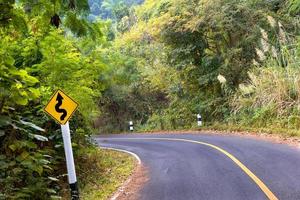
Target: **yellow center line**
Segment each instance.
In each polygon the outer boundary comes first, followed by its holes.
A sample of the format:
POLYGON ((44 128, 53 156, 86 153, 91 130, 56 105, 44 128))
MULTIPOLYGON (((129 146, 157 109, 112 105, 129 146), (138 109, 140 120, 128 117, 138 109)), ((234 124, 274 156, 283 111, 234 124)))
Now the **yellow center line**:
POLYGON ((217 150, 225 155, 229 158, 239 167, 254 181, 270 200, 278 200, 278 199, 272 192, 263 182, 263 181, 258 178, 255 174, 240 161, 234 156, 225 150, 219 147, 208 143, 192 140, 185 139, 171 138, 109 138, 112 139, 116 139, 135 140, 158 140, 173 141, 177 141, 193 143, 199 144, 203 145, 208 146, 216 150, 217 150))

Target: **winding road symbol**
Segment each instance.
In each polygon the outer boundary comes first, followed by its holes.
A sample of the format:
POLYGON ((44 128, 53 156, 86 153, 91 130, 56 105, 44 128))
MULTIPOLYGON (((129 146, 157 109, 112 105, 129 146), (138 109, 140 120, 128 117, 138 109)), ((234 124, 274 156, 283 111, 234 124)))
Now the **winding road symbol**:
POLYGON ((67 111, 65 109, 61 109, 60 107, 62 104, 62 102, 63 98, 59 92, 58 91, 57 98, 56 97, 57 104, 55 105, 55 109, 58 113, 62 113, 61 117, 60 115, 60 120, 63 121, 67 115, 67 111))
POLYGON ((74 113, 77 109, 79 105, 79 104, 75 101, 69 96, 61 90, 59 88, 52 96, 48 103, 47 104, 44 109, 44 111, 48 114, 59 123, 59 124, 64 125, 68 122, 74 113))

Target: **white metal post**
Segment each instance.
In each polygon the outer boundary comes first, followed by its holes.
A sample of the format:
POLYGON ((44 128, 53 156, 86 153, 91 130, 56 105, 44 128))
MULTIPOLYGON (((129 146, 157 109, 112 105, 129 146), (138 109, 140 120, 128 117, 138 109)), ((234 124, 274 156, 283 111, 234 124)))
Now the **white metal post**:
POLYGON ((199 114, 197 114, 197 120, 198 126, 202 126, 202 116, 199 114))
POLYGON ((131 120, 129 123, 129 130, 132 131, 133 131, 134 127, 133 129, 133 122, 131 120))
POLYGON ((78 200, 79 198, 79 193, 76 175, 72 148, 70 131, 69 124, 69 122, 68 121, 65 125, 61 125, 62 134, 63 138, 65 154, 67 167, 68 175, 68 179, 71 191, 71 199, 74 200, 78 200))

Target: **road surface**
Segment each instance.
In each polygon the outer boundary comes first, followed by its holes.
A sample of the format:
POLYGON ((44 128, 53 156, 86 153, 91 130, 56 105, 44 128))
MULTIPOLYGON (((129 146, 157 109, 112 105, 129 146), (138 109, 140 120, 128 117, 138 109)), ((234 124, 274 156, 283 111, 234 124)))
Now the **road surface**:
POLYGON ((272 199, 291 200, 300 200, 300 150, 281 144, 275 144, 268 142, 236 136, 227 136, 203 134, 159 134, 153 135, 139 134, 124 134, 122 135, 103 135, 95 138, 98 144, 102 147, 107 147, 120 149, 129 151, 138 155, 143 163, 149 170, 149 180, 142 188, 139 195, 141 200, 256 200, 272 199))

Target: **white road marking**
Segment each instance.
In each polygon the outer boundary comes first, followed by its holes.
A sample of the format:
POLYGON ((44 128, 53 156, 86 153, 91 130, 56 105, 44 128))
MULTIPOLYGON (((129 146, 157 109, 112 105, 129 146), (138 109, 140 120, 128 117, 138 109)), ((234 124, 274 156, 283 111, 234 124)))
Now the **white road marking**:
MULTIPOLYGON (((141 166, 141 161, 140 157, 136 154, 132 152, 126 150, 114 148, 108 147, 100 147, 101 149, 108 150, 112 150, 121 152, 126 153, 132 155, 137 161, 139 166, 140 164, 141 166)), ((118 198, 128 185, 132 180, 132 178, 129 178, 117 191, 110 199, 111 200, 117 200, 118 198)))

